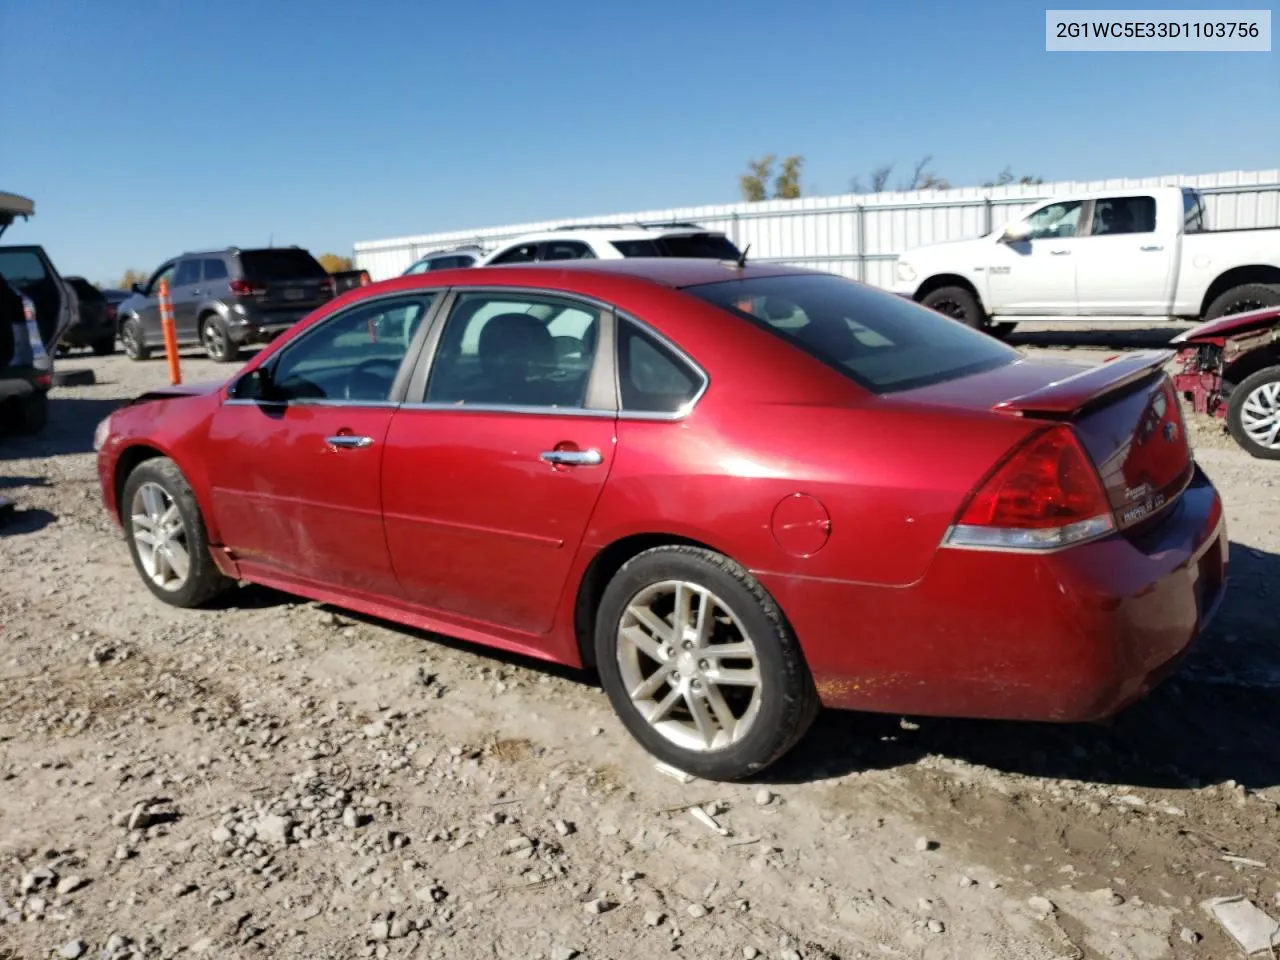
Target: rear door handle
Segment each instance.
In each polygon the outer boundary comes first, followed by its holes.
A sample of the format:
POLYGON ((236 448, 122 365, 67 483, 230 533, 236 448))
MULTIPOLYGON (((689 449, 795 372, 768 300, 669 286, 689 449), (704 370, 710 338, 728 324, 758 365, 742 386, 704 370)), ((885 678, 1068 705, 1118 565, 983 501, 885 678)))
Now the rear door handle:
POLYGON ((366 436, 359 436, 344 434, 327 437, 326 442, 333 447, 356 449, 370 447, 373 443, 373 438, 366 436))
POLYGON ((551 464, 586 466, 600 465, 604 460, 599 450, 591 449, 589 450, 558 450, 546 451, 540 454, 540 459, 551 464))
POLYGON ((1157 252, 1163 250, 1163 246, 1159 245, 1149 245, 1140 247, 1141 252, 1157 252))
POLYGON ((1059 256, 1070 255, 1070 250, 1052 250, 1049 255, 1055 256, 1059 256))

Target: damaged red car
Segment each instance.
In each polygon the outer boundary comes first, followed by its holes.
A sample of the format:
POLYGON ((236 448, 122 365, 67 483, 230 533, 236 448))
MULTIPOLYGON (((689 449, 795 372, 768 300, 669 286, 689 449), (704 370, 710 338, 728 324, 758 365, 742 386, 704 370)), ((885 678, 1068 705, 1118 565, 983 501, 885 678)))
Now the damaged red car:
POLYGON ((1177 390, 1196 412, 1226 419, 1229 432, 1236 442, 1254 458, 1280 459, 1280 308, 1266 308, 1230 315, 1197 326, 1178 335, 1172 342, 1178 349, 1174 379, 1177 390))
POLYGON ((150 391, 102 422, 96 440, 102 494, 147 589, 169 605, 196 607, 246 581, 541 660, 595 668, 622 723, 654 756, 707 779, 745 778, 780 758, 804 735, 820 706, 920 715, 1084 722, 1114 715, 1169 675, 1216 610, 1226 586, 1227 538, 1220 496, 1192 458, 1164 353, 1134 355, 1092 368, 1030 357, 924 307, 843 278, 777 265, 637 259, 476 268, 403 277, 346 292, 279 337, 227 382, 150 391))

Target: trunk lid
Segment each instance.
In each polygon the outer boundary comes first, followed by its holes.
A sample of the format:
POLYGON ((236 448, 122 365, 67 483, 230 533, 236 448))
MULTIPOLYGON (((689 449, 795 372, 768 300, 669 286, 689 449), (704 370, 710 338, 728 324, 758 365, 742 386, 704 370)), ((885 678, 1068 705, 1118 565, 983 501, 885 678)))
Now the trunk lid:
POLYGON ((1091 367, 1054 361, 1024 360, 984 373, 913 392, 915 398, 1036 421, 1070 423, 1097 468, 1119 529, 1137 531, 1173 506, 1193 476, 1194 464, 1176 392, 1163 367, 1174 354, 1170 351, 1149 351, 1122 357, 1091 367))

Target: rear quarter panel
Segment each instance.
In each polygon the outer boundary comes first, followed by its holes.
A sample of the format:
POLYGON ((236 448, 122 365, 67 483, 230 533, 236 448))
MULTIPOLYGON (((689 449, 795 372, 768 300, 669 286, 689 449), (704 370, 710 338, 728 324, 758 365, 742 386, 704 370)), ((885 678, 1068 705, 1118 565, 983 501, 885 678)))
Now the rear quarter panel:
POLYGON ((1180 261, 1173 313, 1182 316, 1199 316, 1205 294, 1216 279, 1227 271, 1237 267, 1258 266, 1280 267, 1280 228, 1184 234, 1180 236, 1180 261))

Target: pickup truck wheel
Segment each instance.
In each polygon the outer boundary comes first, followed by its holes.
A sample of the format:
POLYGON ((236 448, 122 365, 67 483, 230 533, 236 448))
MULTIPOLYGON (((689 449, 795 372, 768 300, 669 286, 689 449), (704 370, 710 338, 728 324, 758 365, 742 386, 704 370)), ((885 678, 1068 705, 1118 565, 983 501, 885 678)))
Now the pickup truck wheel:
POLYGON ((201 319, 201 340, 209 358, 216 362, 227 363, 236 361, 240 354, 239 346, 232 340, 225 324, 217 315, 211 314, 201 319))
POLYGON ((132 361, 146 361, 150 355, 150 350, 146 345, 141 326, 137 318, 132 318, 124 322, 121 328, 120 337, 126 356, 132 361))
POLYGON ((1280 460, 1280 364, 1257 371, 1235 386, 1228 401, 1227 416, 1228 429, 1238 444, 1253 457, 1261 459, 1280 460))
POLYGON ((1228 290, 1214 299, 1206 311, 1203 320, 1210 321, 1225 316, 1269 307, 1280 306, 1280 286, 1263 284, 1246 284, 1228 290))
POLYGON ((950 286, 936 289, 922 297, 921 304, 976 329, 982 329, 986 323, 986 317, 975 295, 964 287, 950 286))

